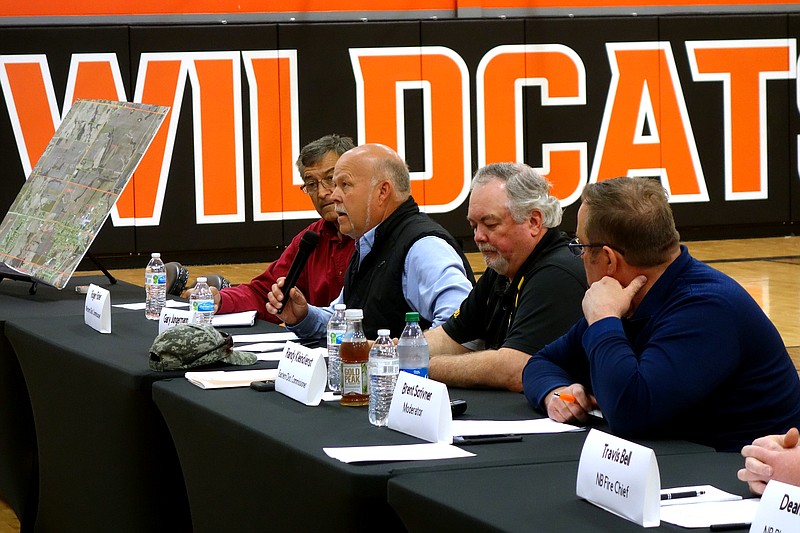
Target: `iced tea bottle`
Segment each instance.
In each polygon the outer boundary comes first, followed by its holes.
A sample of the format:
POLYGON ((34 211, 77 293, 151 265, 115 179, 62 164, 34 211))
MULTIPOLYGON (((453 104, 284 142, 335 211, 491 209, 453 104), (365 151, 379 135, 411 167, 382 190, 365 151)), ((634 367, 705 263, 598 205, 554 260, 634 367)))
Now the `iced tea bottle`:
POLYGON ((367 371, 370 347, 363 330, 362 324, 363 316, 363 309, 347 309, 345 313, 347 328, 340 346, 340 353, 342 373, 342 396, 340 401, 341 405, 356 406, 366 406, 369 402, 369 379, 367 371))

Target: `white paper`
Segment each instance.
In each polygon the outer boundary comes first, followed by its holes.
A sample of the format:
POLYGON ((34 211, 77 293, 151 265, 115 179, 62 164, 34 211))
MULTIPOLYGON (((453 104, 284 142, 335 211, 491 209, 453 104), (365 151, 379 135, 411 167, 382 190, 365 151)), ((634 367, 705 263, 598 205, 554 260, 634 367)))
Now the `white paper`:
MULTIPOLYGON (((137 302, 139 303, 118 304, 114 304, 113 307, 115 307, 130 310, 145 310, 146 304, 145 302, 137 302)), ((177 308, 188 307, 188 302, 182 302, 174 300, 168 299, 166 302, 166 307, 173 308, 177 308)))
POLYGON ((257 353, 258 352, 282 352, 286 343, 282 342, 261 342, 263 343, 258 343, 234 346, 233 350, 239 350, 257 353))
POLYGON ((341 400, 341 393, 337 393, 332 391, 328 391, 324 392, 322 397, 322 401, 327 402, 340 402, 341 400))
POLYGON ((215 327, 249 326, 255 325, 256 315, 256 311, 245 311, 243 312, 233 313, 217 315, 213 315, 212 320, 212 325, 215 327))
POLYGON ((233 387, 249 387, 250 383, 254 381, 262 381, 275 380, 277 377, 277 369, 263 369, 259 370, 223 371, 193 372, 185 372, 186 379, 195 385, 204 389, 230 388, 233 387))
POLYGON ((661 507, 669 506, 690 504, 706 502, 715 502, 735 500, 742 500, 741 496, 724 491, 710 485, 699 485, 695 486, 676 487, 661 489, 661 494, 694 491, 698 492, 702 491, 706 493, 695 497, 682 498, 667 500, 660 500, 661 507))
POLYGON ((276 342, 283 342, 293 340, 298 340, 298 337, 293 332, 287 331, 282 332, 253 334, 244 334, 232 335, 235 344, 244 343, 276 342))
POLYGON ((274 362, 279 362, 283 356, 282 350, 277 352, 256 352, 257 361, 274 362))
POLYGON ((492 435, 497 434, 539 434, 584 431, 584 428, 556 422, 548 418, 508 421, 486 420, 452 420, 452 431, 454 436, 492 435))
POLYGON ((682 505, 663 506, 660 513, 662 521, 686 528, 707 528, 714 524, 748 524, 753 522, 760 498, 752 498, 735 501, 705 502, 682 505))
POLYGON ((468 457, 476 455, 453 445, 441 443, 426 443, 424 444, 378 446, 346 447, 322 448, 329 457, 348 463, 384 461, 429 460, 468 457))

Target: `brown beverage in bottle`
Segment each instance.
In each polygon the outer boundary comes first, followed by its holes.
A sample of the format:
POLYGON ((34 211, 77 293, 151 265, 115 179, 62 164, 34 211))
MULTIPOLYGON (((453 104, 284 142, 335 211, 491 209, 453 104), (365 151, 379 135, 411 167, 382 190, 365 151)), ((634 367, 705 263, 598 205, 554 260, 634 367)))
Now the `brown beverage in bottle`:
POLYGON ((340 401, 341 405, 356 406, 364 406, 369 404, 369 381, 367 373, 370 346, 364 337, 354 342, 343 341, 340 347, 340 353, 342 369, 342 396, 340 401))

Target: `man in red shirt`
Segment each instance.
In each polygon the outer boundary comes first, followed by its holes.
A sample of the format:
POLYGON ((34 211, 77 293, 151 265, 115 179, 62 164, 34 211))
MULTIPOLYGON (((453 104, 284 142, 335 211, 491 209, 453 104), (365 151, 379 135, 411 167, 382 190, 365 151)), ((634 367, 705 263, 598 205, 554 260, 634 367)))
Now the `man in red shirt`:
POLYGON ((267 295, 278 278, 286 276, 295 257, 303 234, 309 230, 319 233, 319 240, 296 284, 312 304, 325 307, 337 298, 342 288, 345 274, 354 246, 354 240, 340 233, 331 195, 334 188, 333 179, 334 166, 341 155, 355 146, 352 139, 334 134, 325 136, 306 145, 301 151, 296 164, 304 183, 302 190, 307 193, 321 218, 296 235, 280 257, 269 265, 266 271, 246 284, 225 288, 219 291, 212 287, 215 301, 215 313, 220 314, 252 310, 256 310, 258 318, 276 323, 281 323, 281 315, 272 315, 266 311, 267 295))

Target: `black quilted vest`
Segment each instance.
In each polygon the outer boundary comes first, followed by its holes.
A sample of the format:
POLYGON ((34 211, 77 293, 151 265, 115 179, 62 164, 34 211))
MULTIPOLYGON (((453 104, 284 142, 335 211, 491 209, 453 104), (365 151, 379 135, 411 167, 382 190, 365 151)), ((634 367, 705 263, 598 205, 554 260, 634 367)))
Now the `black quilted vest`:
MULTIPOLYGON (((405 325, 405 312, 413 311, 406 302, 402 290, 402 275, 407 252, 416 241, 427 236, 439 236, 456 250, 460 256, 470 280, 474 285, 474 277, 468 261, 455 240, 445 229, 420 211, 414 199, 410 197, 404 203, 377 227, 373 246, 358 269, 358 258, 355 252, 351 258, 345 278, 343 292, 344 302, 348 308, 362 308, 364 313, 363 325, 366 336, 370 339, 376 339, 378 329, 389 328, 393 337, 399 337, 405 325)), ((430 328, 430 322, 421 317, 420 322, 423 329, 430 328)))

